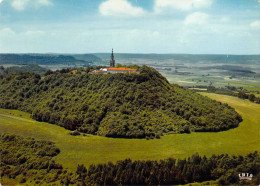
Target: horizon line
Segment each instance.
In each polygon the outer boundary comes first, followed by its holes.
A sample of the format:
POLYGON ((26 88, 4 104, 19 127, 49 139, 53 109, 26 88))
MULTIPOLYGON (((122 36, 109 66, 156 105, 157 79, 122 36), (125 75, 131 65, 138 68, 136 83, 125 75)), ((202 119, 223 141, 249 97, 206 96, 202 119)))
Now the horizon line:
MULTIPOLYGON (((258 54, 244 54, 230 53, 226 54, 222 53, 137 53, 119 52, 114 52, 114 54, 131 54, 148 55, 228 55, 226 56, 233 55, 260 55, 260 53, 258 54)), ((111 52, 101 52, 83 53, 68 53, 50 52, 16 52, 7 52, 1 53, 0 51, 0 55, 3 54, 33 54, 50 55, 56 55, 54 54, 63 55, 76 55, 93 54, 111 54, 111 52)))

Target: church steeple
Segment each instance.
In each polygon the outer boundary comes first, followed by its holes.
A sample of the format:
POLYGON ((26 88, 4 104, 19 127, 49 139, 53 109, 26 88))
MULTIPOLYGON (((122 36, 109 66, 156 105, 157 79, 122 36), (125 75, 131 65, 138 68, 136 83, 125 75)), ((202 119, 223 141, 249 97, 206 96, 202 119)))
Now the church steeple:
POLYGON ((114 59, 113 48, 112 51, 110 63, 110 67, 115 67, 115 60, 114 59))

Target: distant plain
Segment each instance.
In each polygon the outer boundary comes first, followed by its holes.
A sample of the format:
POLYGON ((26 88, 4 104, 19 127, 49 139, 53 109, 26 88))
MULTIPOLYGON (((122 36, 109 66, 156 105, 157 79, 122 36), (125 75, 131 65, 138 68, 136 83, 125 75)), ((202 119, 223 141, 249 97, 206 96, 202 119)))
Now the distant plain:
MULTIPOLYGON (((147 65, 153 67, 166 77, 170 83, 178 84, 182 86, 189 87, 194 87, 213 86, 218 87, 233 86, 238 88, 242 87, 246 90, 255 92, 260 91, 260 55, 254 55, 253 56, 247 55, 205 55, 165 54, 145 54, 141 55, 128 54, 130 55, 122 54, 118 54, 118 63, 126 64, 130 64, 147 65)), ((109 61, 109 56, 96 54, 104 61, 109 61)))

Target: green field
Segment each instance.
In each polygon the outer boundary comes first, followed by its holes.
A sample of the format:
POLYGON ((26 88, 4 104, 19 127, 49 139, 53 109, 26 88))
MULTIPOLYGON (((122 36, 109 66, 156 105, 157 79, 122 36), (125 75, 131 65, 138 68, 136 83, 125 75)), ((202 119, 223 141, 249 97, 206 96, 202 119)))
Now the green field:
POLYGON ((213 154, 227 153, 237 155, 245 155, 256 150, 260 151, 260 105, 234 97, 207 93, 201 93, 201 94, 228 104, 236 109, 236 111, 242 116, 243 121, 238 128, 232 129, 227 131, 214 133, 207 133, 175 134, 164 136, 160 139, 149 140, 143 139, 116 139, 90 135, 86 136, 72 136, 68 134, 70 131, 55 125, 36 121, 31 119, 29 114, 20 111, 12 110, 0 109, 0 132, 13 133, 22 136, 48 140, 55 142, 56 146, 60 148, 61 152, 56 158, 57 163, 61 163, 66 168, 75 169, 79 163, 87 166, 91 164, 104 163, 111 161, 113 162, 127 158, 135 160, 154 160, 165 159, 170 157, 181 158, 187 157, 197 152, 201 155, 209 156, 213 154))

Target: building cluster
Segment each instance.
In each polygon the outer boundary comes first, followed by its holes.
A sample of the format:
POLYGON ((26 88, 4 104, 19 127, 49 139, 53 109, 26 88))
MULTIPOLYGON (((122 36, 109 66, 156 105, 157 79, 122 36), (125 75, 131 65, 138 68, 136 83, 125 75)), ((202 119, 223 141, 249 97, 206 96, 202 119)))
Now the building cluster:
POLYGON ((114 73, 139 73, 137 74, 141 73, 136 69, 124 68, 116 68, 115 65, 115 61, 113 52, 113 48, 112 51, 110 63, 110 67, 108 68, 103 68, 96 70, 95 70, 90 73, 95 74, 99 74, 114 73))
POLYGON ((134 73, 138 73, 140 72, 136 69, 132 69, 122 68, 108 67, 110 68, 103 68, 96 70, 92 71, 91 73, 99 74, 114 73, 131 73, 136 72, 134 73))

